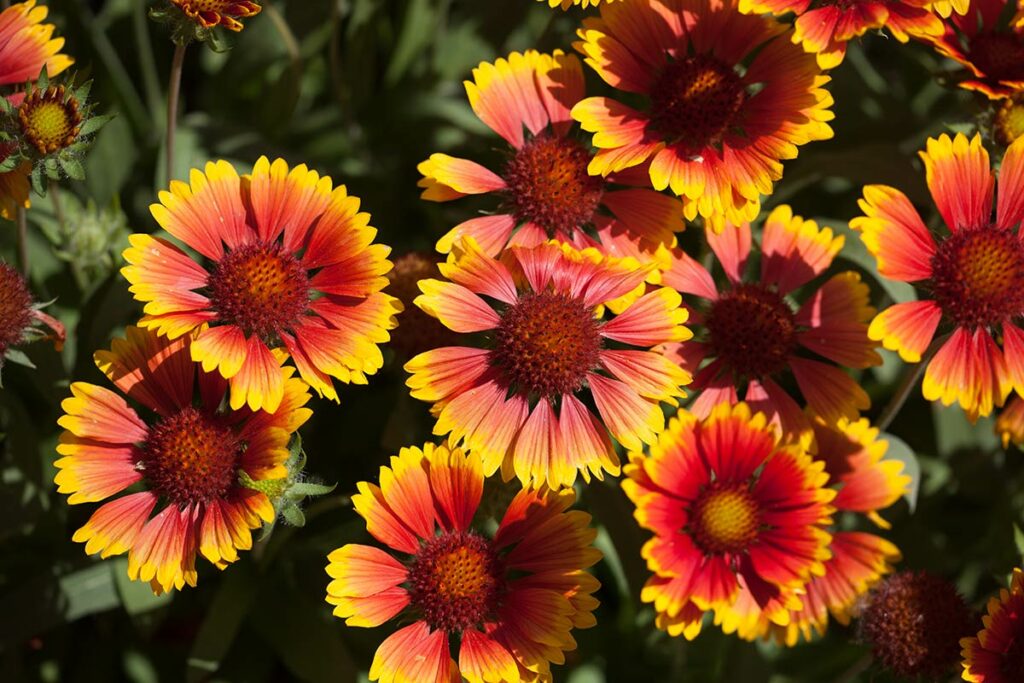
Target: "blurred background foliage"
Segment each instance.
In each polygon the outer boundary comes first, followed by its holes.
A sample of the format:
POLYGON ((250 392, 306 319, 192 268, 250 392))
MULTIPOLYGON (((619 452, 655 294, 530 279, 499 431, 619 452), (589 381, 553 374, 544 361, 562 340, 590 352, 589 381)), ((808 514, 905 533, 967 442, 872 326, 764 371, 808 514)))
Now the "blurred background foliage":
MULTIPOLYGON (((166 80, 173 49, 163 28, 147 20, 144 0, 48 0, 52 16, 81 77, 93 78, 97 112, 118 115, 100 133, 86 163, 87 181, 63 183, 58 197, 35 198, 29 216, 33 291, 68 328, 68 343, 60 354, 40 343, 26 350, 38 369, 5 367, 0 414, 0 681, 363 681, 374 650, 388 630, 347 629, 324 602, 326 553, 344 543, 365 540, 365 528, 347 497, 400 447, 430 439, 426 406, 407 397, 401 360, 393 357, 367 387, 345 387, 340 405, 315 401, 315 416, 302 431, 312 477, 338 485, 335 492, 307 505, 305 528, 279 526, 225 573, 202 563, 198 588, 158 598, 125 577, 125 559, 93 560, 69 539, 93 506, 69 507, 52 484, 59 405, 71 380, 102 381, 90 357, 141 312, 118 272, 127 232, 155 230, 147 207, 164 186, 166 80)), ((264 9, 221 55, 196 45, 186 55, 175 177, 210 159, 226 158, 246 171, 260 154, 307 163, 361 197, 381 240, 396 250, 430 249, 437 238, 472 212, 471 201, 438 206, 418 199, 416 164, 438 150, 499 164, 498 139, 473 116, 461 82, 478 62, 529 48, 569 50, 583 11, 563 13, 531 0, 263 0, 264 9)), ((860 240, 846 228, 863 183, 895 184, 930 211, 917 154, 927 136, 965 127, 982 111, 969 95, 942 87, 943 63, 923 45, 904 46, 880 34, 866 36, 833 74, 835 140, 804 147, 766 207, 782 202, 849 235, 837 268, 858 268, 872 285, 877 306, 914 296, 909 288, 879 283, 860 240)), ((638 596, 646 573, 638 551, 644 539, 615 481, 582 490, 580 505, 593 513, 606 559, 595 569, 603 584, 597 628, 576 633, 580 645, 555 678, 572 683, 647 681, 734 681, 749 683, 889 680, 867 660, 853 628, 832 624, 826 639, 792 649, 740 642, 709 627, 693 644, 661 634, 638 596)), ((1024 507, 1024 460, 1018 451, 1003 452, 987 419, 972 427, 959 411, 931 407, 916 392, 889 430, 900 438, 891 444, 915 475, 915 493, 885 513, 907 568, 925 568, 953 580, 975 607, 1000 586, 1021 555, 1020 515, 1024 507)), ((885 364, 861 375, 878 415, 900 381, 904 367, 888 352, 885 364)), ((0 223, 0 257, 14 261, 14 226, 0 223)), ((680 236, 687 248, 702 250, 699 228, 680 236)), ((599 79, 587 73, 589 91, 600 90, 599 79)))

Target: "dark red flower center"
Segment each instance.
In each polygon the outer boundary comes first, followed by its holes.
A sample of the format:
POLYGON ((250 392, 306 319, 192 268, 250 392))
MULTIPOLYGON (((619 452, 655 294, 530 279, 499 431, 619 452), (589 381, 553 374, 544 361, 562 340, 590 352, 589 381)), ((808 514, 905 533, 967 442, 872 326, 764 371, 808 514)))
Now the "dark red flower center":
POLYGON ((1003 100, 995 114, 993 127, 996 139, 1003 145, 1008 146, 1024 135, 1024 95, 1003 100))
POLYGON ((598 366, 601 340, 593 309, 584 305, 582 301, 564 294, 545 292, 524 294, 502 314, 492 358, 495 363, 504 373, 510 384, 525 392, 551 397, 574 392, 581 388, 589 372, 598 366))
POLYGON ((978 36, 971 41, 970 52, 970 60, 985 76, 997 80, 1017 81, 1024 80, 1024 38, 1008 32, 990 32, 978 36))
POLYGON ((506 588, 504 570, 498 557, 488 540, 472 532, 447 531, 427 541, 415 556, 409 570, 411 604, 421 611, 426 622, 434 629, 457 632, 479 625, 497 610, 506 588))
POLYGON ((305 269, 294 256, 284 251, 280 244, 249 244, 228 253, 215 267, 208 280, 211 305, 223 322, 239 326, 248 336, 255 334, 265 341, 272 341, 295 324, 306 311, 310 300, 310 283, 305 269))
POLYGON ((935 300, 957 325, 973 328, 996 324, 1007 318, 1024 314, 1024 246, 1015 234, 988 227, 977 229, 963 229, 956 232, 940 244, 932 260, 932 287, 935 300))
POLYGON ((780 371, 786 367, 788 358, 796 348, 796 324, 793 310, 779 293, 761 284, 742 284, 723 295, 712 304, 705 321, 710 346, 716 356, 722 359, 733 372, 742 377, 763 377, 780 371))
POLYGON ((671 62, 661 73, 651 91, 651 126, 669 142, 678 142, 695 149, 719 142, 724 134, 736 125, 737 116, 746 98, 744 84, 735 69, 708 55, 697 55, 671 62))
POLYGON ((157 492, 179 506, 205 502, 223 497, 236 482, 238 457, 241 453, 243 444, 231 428, 218 418, 191 407, 186 407, 176 414, 163 418, 153 427, 141 449, 142 453, 138 466, 149 484, 157 492))
POLYGON ((562 137, 543 135, 527 142, 506 164, 503 177, 508 187, 506 191, 517 219, 521 222, 531 222, 548 231, 550 238, 561 232, 571 235, 573 230, 590 223, 603 195, 604 179, 590 175, 586 170, 592 155, 578 141, 562 137))
POLYGON ((740 553, 746 551, 757 538, 761 526, 759 505, 745 483, 725 483, 716 480, 701 492, 690 510, 690 532, 697 546, 706 554, 740 553))
POLYGON ((0 262, 0 363, 5 352, 22 341, 25 331, 32 322, 32 298, 24 278, 16 269, 5 263, 0 262))
POLYGON ((79 111, 79 102, 73 97, 67 97, 64 86, 52 86, 44 90, 35 90, 25 98, 18 109, 18 113, 22 134, 42 154, 48 154, 70 146, 77 138, 81 127, 82 117, 79 111))

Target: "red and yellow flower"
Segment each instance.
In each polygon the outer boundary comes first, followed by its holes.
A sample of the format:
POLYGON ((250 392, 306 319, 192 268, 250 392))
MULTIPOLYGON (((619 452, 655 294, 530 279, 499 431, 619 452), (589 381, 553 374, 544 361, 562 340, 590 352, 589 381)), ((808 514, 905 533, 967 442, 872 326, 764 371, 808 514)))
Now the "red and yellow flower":
POLYGON ((607 96, 583 99, 570 112, 586 131, 594 132, 593 143, 599 150, 589 164, 590 174, 606 176, 649 162, 649 179, 656 190, 668 188, 682 198, 687 219, 702 215, 718 230, 721 217, 736 224, 757 217, 761 194, 771 194, 774 182, 782 177, 783 160, 795 158, 800 144, 831 138, 832 98, 823 87, 830 79, 818 68, 815 59, 790 42, 791 30, 774 19, 740 14, 733 0, 628 0, 602 6, 600 18, 586 19, 575 46, 606 83, 619 90, 646 98, 639 110, 607 96))
POLYGON ((925 163, 927 186, 948 230, 937 240, 904 193, 892 187, 875 185, 865 187, 860 206, 865 215, 852 220, 850 226, 861 231, 864 243, 876 259, 882 277, 916 284, 931 298, 895 304, 880 313, 871 324, 868 334, 909 363, 921 362, 941 325, 951 333, 928 363, 923 382, 924 398, 948 405, 958 402, 972 419, 1002 405, 1012 390, 1024 394, 1024 332, 1015 321, 1024 315, 1024 248, 1019 231, 1024 214, 1024 138, 1011 145, 1002 162, 994 221, 992 213, 995 184, 988 155, 978 134, 971 140, 959 133, 953 140, 947 134, 929 141, 921 156, 925 163))
POLYGON ((196 558, 200 555, 221 569, 238 559, 238 551, 251 548, 251 531, 274 519, 274 506, 266 493, 239 484, 243 475, 256 484, 285 479, 290 435, 312 414, 304 405, 310 397, 305 383, 285 373, 283 400, 275 413, 221 410, 228 384, 219 374, 203 372, 191 359, 189 348, 202 333, 193 331, 171 340, 150 330, 129 327, 125 339, 115 339, 110 350, 95 353, 96 364, 120 392, 140 408, 136 411, 117 391, 78 381, 71 385, 72 396, 61 403, 64 414, 57 423, 65 429, 58 444, 55 483, 71 504, 106 501, 74 535, 73 541, 85 543, 85 552, 106 557, 128 552, 128 577, 149 582, 157 593, 197 584, 196 558))
POLYGON ((655 533, 641 551, 653 575, 646 583, 640 599, 655 606, 658 627, 691 640, 699 633, 704 612, 731 607, 746 593, 768 620, 783 626, 789 624, 791 611, 802 609, 799 594, 813 578, 823 576, 830 551, 831 502, 837 493, 828 487, 824 462, 814 460, 798 442, 783 442, 762 412, 754 414, 746 404, 719 404, 704 421, 680 410, 647 455, 633 451, 624 472, 623 490, 636 506, 635 516, 642 527, 655 533))
POLYGON ((670 288, 657 288, 636 298, 652 266, 642 266, 633 259, 604 257, 592 248, 581 251, 553 242, 534 247, 509 247, 501 261, 488 256, 471 238, 464 238, 441 271, 451 281, 424 280, 416 304, 456 332, 465 335, 466 346, 440 348, 416 356, 406 364, 412 396, 432 403, 438 419, 433 431, 483 458, 483 471, 488 477, 500 468, 505 479, 516 477, 526 486, 571 486, 578 475, 602 477, 605 471, 618 475, 620 465, 608 432, 627 448, 637 449, 654 441, 664 425, 661 401, 674 401, 690 378, 683 370, 650 348, 690 337, 679 295, 670 288), (631 293, 619 314, 606 321, 607 305, 631 293), (598 416, 580 401, 592 397, 598 416), (479 343, 475 333, 488 333, 491 340, 479 343))
POLYGON ((534 246, 555 238, 582 247, 595 246, 615 256, 638 255, 655 251, 659 245, 675 246, 674 232, 684 228, 680 201, 644 187, 615 187, 611 184, 648 186, 646 174, 624 173, 606 178, 587 174, 593 153, 576 139, 569 111, 584 96, 584 81, 579 58, 556 51, 551 55, 531 51, 480 64, 465 85, 472 108, 484 123, 508 142, 511 151, 498 174, 473 161, 436 153, 419 165, 424 200, 447 201, 468 195, 493 194, 502 200, 496 212, 462 222, 438 241, 437 248, 447 254, 460 236, 472 236, 488 255, 495 255, 508 244, 534 246))
MULTIPOLYGON (((845 0, 739 0, 739 10, 744 13, 782 15, 792 12, 796 17, 792 41, 802 45, 805 51, 816 55, 819 66, 823 69, 830 69, 839 65, 845 57, 847 42, 863 35, 868 31, 886 28, 902 43, 907 43, 910 37, 937 36, 943 34, 943 23, 933 11, 929 0, 870 0, 852 3, 845 0)), ((958 13, 963 14, 968 6, 966 0, 958 0, 958 13)))
POLYGON ((271 163, 263 156, 249 175, 241 178, 227 161, 209 162, 204 171, 192 170, 189 183, 173 181, 150 211, 163 229, 207 260, 205 267, 176 245, 164 239, 143 234, 132 235, 124 257, 129 265, 122 270, 136 299, 146 303, 140 325, 174 338, 201 328, 198 338, 190 346, 193 360, 231 381, 230 407, 274 412, 283 398, 286 381, 279 356, 290 356, 303 379, 324 398, 339 400, 331 379, 362 384, 384 364, 379 344, 387 341, 401 304, 381 291, 387 284, 389 247, 373 243, 377 230, 369 226, 369 214, 359 211, 360 200, 303 165, 290 169, 281 159, 271 163))
POLYGON ((386 683, 446 683, 464 678, 472 683, 487 681, 551 681, 550 664, 564 662, 564 652, 576 648, 571 629, 593 626, 598 581, 585 570, 602 557, 592 544, 596 534, 586 513, 567 510, 574 500, 573 491, 521 490, 512 500, 493 533, 473 525, 483 494, 484 476, 481 460, 458 449, 427 444, 422 448, 404 448, 381 472, 379 486, 362 481, 352 501, 357 512, 366 520, 369 533, 389 549, 350 543, 330 553, 327 572, 331 577, 326 600, 349 626, 376 627, 398 616, 407 623, 378 647, 368 678, 386 683))
MULTIPOLYGON (((892 564, 900 559, 900 552, 892 543, 877 535, 860 531, 831 529, 832 536, 829 546, 832 557, 825 562, 823 575, 813 577, 804 588, 800 598, 803 607, 790 610, 788 623, 774 622, 762 611, 751 593, 744 588, 734 604, 716 609, 715 620, 728 633, 736 632, 740 637, 750 640, 768 636, 788 646, 795 646, 802 635, 805 640, 824 634, 831 616, 844 625, 849 623, 861 598, 885 575, 892 571, 892 564)), ((813 457, 824 464, 830 487, 837 491, 832 503, 836 511, 865 516, 881 528, 888 529, 889 525, 877 512, 894 504, 906 492, 911 480, 903 471, 903 462, 884 458, 889 443, 878 439, 878 430, 870 426, 867 420, 849 421, 843 418, 834 426, 829 426, 819 418, 813 422, 817 449, 813 457)))
POLYGON ((42 23, 48 15, 48 8, 44 5, 37 6, 36 0, 28 0, 24 2, 14 4, 0 13, 0 86, 18 84, 37 79, 45 65, 49 77, 57 75, 73 64, 74 60, 60 52, 65 39, 52 37, 56 26, 42 23))
POLYGON ((839 367, 864 368, 881 362, 867 333, 867 324, 874 312, 869 303, 869 289, 856 272, 841 272, 811 290, 805 287, 828 269, 845 241, 830 229, 794 215, 788 205, 775 208, 765 221, 761 241, 760 276, 754 280, 746 275, 752 240, 750 225, 728 226, 722 234, 707 233, 708 240, 728 283, 719 288, 709 271, 681 250, 675 250, 661 281, 693 299, 687 301, 697 340, 665 347, 665 354, 694 376, 693 388, 701 391, 689 409, 703 418, 720 402, 736 403, 741 395, 753 409, 763 412, 786 432, 810 436, 811 426, 802 409, 779 383, 784 376, 791 375, 810 408, 832 423, 843 417, 854 419, 870 405, 868 396, 855 380, 839 367), (809 291, 798 308, 791 302, 794 291, 809 291))
POLYGON ((971 0, 969 12, 963 16, 954 15, 944 21, 944 31, 936 36, 926 36, 925 40, 941 54, 958 62, 965 67, 967 73, 959 81, 960 87, 982 93, 992 99, 1001 99, 1024 91, 1024 5, 1020 5, 1017 0, 971 0))
POLYGON ((247 0, 171 0, 172 4, 176 6, 189 18, 204 28, 209 28, 220 26, 232 31, 238 32, 243 29, 243 25, 239 19, 251 17, 260 13, 262 8, 258 3, 247 0))
POLYGON ((65 328, 58 320, 40 310, 40 305, 34 303, 33 298, 25 278, 15 268, 0 259, 0 370, 3 366, 5 354, 21 344, 43 338, 53 339, 59 351, 65 339, 65 328), (51 330, 47 334, 37 325, 41 323, 51 330))
POLYGON ((1019 396, 1012 396, 1004 408, 1000 410, 995 422, 994 428, 996 435, 1000 437, 1004 449, 1009 447, 1011 442, 1018 447, 1024 446, 1024 399, 1019 396))
POLYGON ((976 636, 964 638, 960 641, 963 671, 962 678, 972 683, 1013 683, 1019 679, 1019 674, 1024 668, 1024 652, 1021 647, 1024 637, 1024 572, 1020 569, 1014 569, 1009 589, 1002 589, 998 597, 991 598, 987 605, 987 615, 983 616, 983 628, 976 636))

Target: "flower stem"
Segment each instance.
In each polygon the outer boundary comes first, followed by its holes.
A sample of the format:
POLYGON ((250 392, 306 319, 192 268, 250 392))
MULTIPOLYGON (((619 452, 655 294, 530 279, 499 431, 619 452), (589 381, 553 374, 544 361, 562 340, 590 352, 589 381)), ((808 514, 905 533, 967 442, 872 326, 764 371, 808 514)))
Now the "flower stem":
POLYGON ((18 207, 16 211, 17 243, 17 250, 18 264, 21 271, 27 280, 30 274, 30 264, 28 246, 28 236, 27 215, 26 210, 22 207, 18 207))
POLYGON ((173 176, 175 139, 177 122, 177 113, 183 65, 186 45, 182 44, 176 46, 172 62, 168 94, 167 128, 166 145, 166 183, 170 182, 173 176))
POLYGON ((876 427, 881 431, 885 431, 899 413, 927 366, 932 357, 945 342, 949 335, 945 335, 934 340, 922 355, 921 360, 917 363, 906 367, 902 380, 875 423, 876 427))

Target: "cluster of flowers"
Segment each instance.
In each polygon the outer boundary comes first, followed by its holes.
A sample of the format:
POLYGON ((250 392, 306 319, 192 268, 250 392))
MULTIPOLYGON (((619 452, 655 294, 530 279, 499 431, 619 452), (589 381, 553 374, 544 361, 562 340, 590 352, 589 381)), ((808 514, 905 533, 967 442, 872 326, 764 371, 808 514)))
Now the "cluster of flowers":
MULTIPOLYGON (((589 515, 572 509, 576 481, 620 475, 640 526, 651 533, 642 551, 651 575, 641 594, 667 633, 694 639, 707 620, 744 639, 773 638, 790 646, 851 618, 859 598, 891 570, 900 553, 887 539, 858 527, 859 519, 887 529, 880 512, 898 500, 910 482, 882 436, 862 415, 870 399, 846 370, 877 366, 879 342, 909 363, 926 362, 923 395, 980 417, 1024 390, 1024 248, 1018 234, 1024 215, 1024 12, 1011 0, 919 0, 843 3, 776 0, 617 0, 583 23, 575 50, 619 97, 587 97, 581 60, 573 54, 526 51, 480 65, 465 84, 471 108, 509 147, 499 169, 437 153, 419 165, 424 200, 438 201, 490 194, 494 211, 462 221, 436 244, 444 262, 412 256, 390 275, 396 292, 415 282, 420 319, 407 315, 408 382, 413 397, 429 403, 442 444, 405 448, 351 499, 380 547, 350 544, 330 553, 327 600, 350 626, 374 627, 396 618, 409 622, 382 643, 369 670, 372 681, 550 681, 550 667, 576 646, 571 631, 595 624, 597 580, 586 570, 600 559, 589 515), (855 227, 886 278, 914 283, 924 298, 874 311, 868 286, 852 271, 828 275, 844 238, 777 205, 757 229, 751 225, 797 147, 832 136, 828 70, 842 62, 847 40, 883 26, 901 41, 924 40, 967 67, 960 84, 993 98, 992 139, 1005 148, 997 188, 982 136, 931 139, 923 153, 927 183, 946 229, 930 231, 902 191, 866 186, 855 227), (680 247, 675 234, 700 216, 710 269, 680 247), (482 504, 485 488, 499 476, 518 490, 497 512, 482 504), (768 15, 796 14, 793 27, 768 15)), ((128 574, 161 592, 196 584, 198 556, 223 569, 252 545, 252 531, 275 519, 277 503, 296 479, 288 454, 298 428, 310 417, 310 391, 337 402, 336 382, 362 384, 385 364, 382 351, 404 305, 385 291, 392 265, 358 199, 310 169, 261 158, 246 176, 225 161, 211 162, 160 194, 151 215, 170 237, 132 234, 122 272, 145 315, 94 360, 117 390, 79 382, 64 403, 56 482, 71 504, 106 501, 73 536, 92 555, 128 554, 128 574)), ((985 632, 965 643, 965 679, 997 682, 1024 607, 1019 573, 1011 590, 991 605, 985 632)), ((35 61, 8 70, 0 47, 0 83, 21 82, 46 61, 51 75, 70 64, 31 0, 0 14, 0 37, 42 47, 35 61)), ((259 9, 253 2, 171 0, 192 21, 236 30, 259 9)), ((27 119, 47 148, 70 109, 48 87, 27 119)), ((17 205, 25 171, 0 185, 17 205)))

